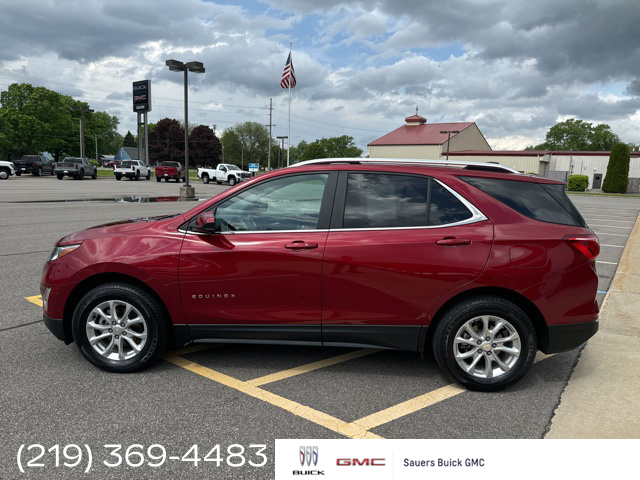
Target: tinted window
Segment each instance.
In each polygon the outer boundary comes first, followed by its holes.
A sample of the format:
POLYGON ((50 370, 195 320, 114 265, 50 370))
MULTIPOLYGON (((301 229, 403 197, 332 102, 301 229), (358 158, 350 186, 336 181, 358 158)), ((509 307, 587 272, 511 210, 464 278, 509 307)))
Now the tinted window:
POLYGON ((122 167, 127 167, 136 166, 138 165, 137 162, 131 161, 123 161, 122 163, 122 167))
POLYGON ((428 225, 444 225, 463 221, 472 217, 472 214, 466 206, 448 190, 436 181, 431 180, 430 203, 428 221, 428 225))
POLYGON ((179 167, 180 165, 180 163, 176 162, 168 162, 164 161, 166 162, 161 162, 161 166, 164 167, 179 167))
POLYGON ((485 192, 516 211, 526 216, 540 221, 570 225, 585 226, 581 216, 574 217, 563 203, 558 200, 561 195, 565 197, 564 191, 560 192, 556 190, 544 188, 543 184, 513 180, 508 180, 489 178, 462 177, 465 181, 485 192))
POLYGON ((368 173, 352 173, 348 176, 343 228, 373 228, 426 226, 427 218, 427 196, 429 179, 425 177, 368 173))
POLYGON ((253 231, 286 230, 312 230, 317 228, 318 221, 326 182, 329 174, 314 174, 289 176, 261 183, 245 190, 220 204, 215 211, 216 223, 220 231, 253 231))
POLYGON ((575 206, 571 201, 565 192, 565 184, 540 184, 540 186, 550 194, 580 225, 587 227, 587 224, 575 206))

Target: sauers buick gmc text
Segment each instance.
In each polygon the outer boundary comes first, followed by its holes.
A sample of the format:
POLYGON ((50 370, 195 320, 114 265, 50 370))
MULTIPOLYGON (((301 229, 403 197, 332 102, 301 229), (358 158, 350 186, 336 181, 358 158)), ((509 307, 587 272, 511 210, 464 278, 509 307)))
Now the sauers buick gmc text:
POLYGON ((523 377, 532 364, 537 349, 549 353, 577 348, 598 330, 596 257, 599 253, 598 240, 564 192, 564 183, 519 173, 496 164, 404 160, 324 159, 305 162, 257 177, 224 192, 183 214, 118 222, 70 234, 59 241, 44 268, 41 283, 45 323, 58 338, 68 343, 75 341, 82 354, 94 365, 113 372, 133 372, 150 365, 166 347, 209 342, 239 342, 385 348, 419 351, 432 350, 440 367, 459 383, 473 389, 488 391, 502 389, 523 377))

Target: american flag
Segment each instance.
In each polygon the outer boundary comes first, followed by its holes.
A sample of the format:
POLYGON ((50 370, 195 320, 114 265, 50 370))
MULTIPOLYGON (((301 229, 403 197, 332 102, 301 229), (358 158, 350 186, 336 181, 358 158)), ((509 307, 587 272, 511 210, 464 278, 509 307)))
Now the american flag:
POLYGON ((291 52, 290 52, 287 59, 282 76, 280 84, 282 88, 287 88, 291 87, 292 88, 296 86, 296 80, 295 75, 294 68, 292 63, 291 52))

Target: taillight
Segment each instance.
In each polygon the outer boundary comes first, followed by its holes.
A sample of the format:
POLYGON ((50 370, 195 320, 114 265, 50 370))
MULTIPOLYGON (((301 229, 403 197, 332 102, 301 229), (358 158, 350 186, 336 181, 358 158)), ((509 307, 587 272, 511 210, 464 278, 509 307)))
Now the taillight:
POLYGON ((35 162, 33 162, 32 167, 37 167, 37 163, 35 162))
POLYGON ((54 163, 52 168, 55 170, 56 168, 56 163, 54 163))
POLYGON ((132 166, 131 168, 134 173, 135 171, 135 166, 132 166))
POLYGON ((585 256, 588 261, 594 260, 600 254, 600 248, 597 237, 585 235, 568 235, 563 238, 569 245, 585 256))
POLYGON ((77 163, 74 165, 76 170, 78 170, 78 164, 77 163))

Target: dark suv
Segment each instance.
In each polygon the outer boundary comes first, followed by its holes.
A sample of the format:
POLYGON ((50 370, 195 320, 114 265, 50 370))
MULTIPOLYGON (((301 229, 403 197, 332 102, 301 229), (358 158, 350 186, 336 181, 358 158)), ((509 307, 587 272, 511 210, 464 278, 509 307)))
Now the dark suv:
POLYGON ((473 389, 489 391, 504 388, 523 377, 532 364, 536 350, 551 353, 577 348, 598 330, 596 257, 599 252, 598 240, 564 192, 564 183, 519 173, 495 164, 400 160, 326 159, 312 161, 266 174, 224 192, 184 214, 119 222, 74 233, 60 240, 44 268, 41 285, 45 323, 56 336, 68 343, 75 341, 86 358, 99 367, 116 372, 138 371, 155 360, 166 346, 182 346, 192 343, 257 343, 386 348, 419 351, 432 349, 438 364, 459 383, 473 389))

